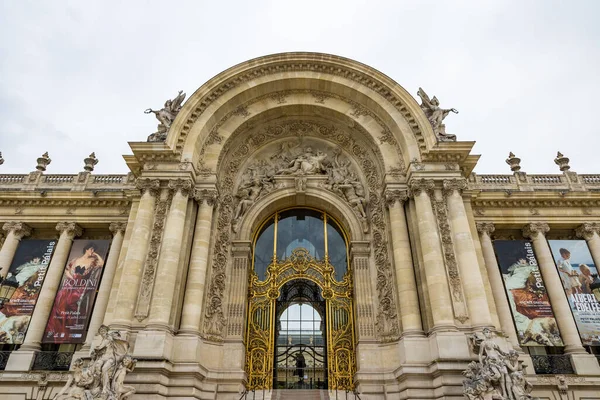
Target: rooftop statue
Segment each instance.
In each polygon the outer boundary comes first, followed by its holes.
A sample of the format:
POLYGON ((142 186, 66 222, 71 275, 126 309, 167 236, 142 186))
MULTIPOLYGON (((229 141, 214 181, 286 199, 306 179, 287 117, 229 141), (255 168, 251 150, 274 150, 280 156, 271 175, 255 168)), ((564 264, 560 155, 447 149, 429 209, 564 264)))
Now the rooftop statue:
POLYGON ((419 88, 417 93, 422 102, 420 106, 431 124, 438 141, 456 141, 456 136, 445 132, 445 126, 442 122, 450 112, 458 114, 457 110, 453 108, 449 109, 442 109, 439 105, 439 100, 434 96, 431 100, 422 88, 419 88))
POLYGON ((150 107, 143 112, 146 114, 154 113, 159 122, 157 131, 149 136, 147 140, 149 142, 154 142, 165 141, 169 130, 172 124, 182 107, 182 104, 186 96, 181 89, 173 100, 168 99, 165 103, 163 108, 159 110, 152 110, 150 107))

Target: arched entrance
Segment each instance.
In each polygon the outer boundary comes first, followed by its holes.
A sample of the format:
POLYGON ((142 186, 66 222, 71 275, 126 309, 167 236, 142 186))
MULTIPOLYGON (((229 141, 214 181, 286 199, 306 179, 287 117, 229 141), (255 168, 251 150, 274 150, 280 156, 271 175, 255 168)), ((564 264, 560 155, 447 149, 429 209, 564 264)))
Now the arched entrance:
POLYGON ((352 280, 348 268, 348 254, 346 237, 339 225, 325 212, 303 208, 295 208, 276 213, 267 219, 259 229, 253 247, 253 270, 250 276, 249 289, 249 312, 246 343, 246 367, 249 389, 271 388, 283 385, 287 388, 301 388, 310 387, 311 383, 307 368, 309 364, 313 366, 312 386, 321 385, 333 389, 353 389, 353 376, 356 369, 352 295, 352 280), (310 315, 303 318, 303 306, 310 315), (316 344, 320 336, 322 341, 320 345, 316 344))

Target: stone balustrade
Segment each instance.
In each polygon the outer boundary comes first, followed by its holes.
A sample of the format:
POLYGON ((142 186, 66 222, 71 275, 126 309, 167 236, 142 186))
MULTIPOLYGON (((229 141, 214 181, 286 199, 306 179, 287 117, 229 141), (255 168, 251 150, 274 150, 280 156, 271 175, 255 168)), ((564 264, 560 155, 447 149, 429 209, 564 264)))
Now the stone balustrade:
POLYGON ((520 172, 511 175, 505 174, 485 174, 479 175, 475 173, 471 174, 468 180, 468 188, 473 190, 492 191, 535 191, 543 190, 560 191, 582 191, 597 190, 600 185, 600 175, 581 175, 571 171, 560 174, 528 174, 520 172))
POLYGON ((33 172, 29 174, 4 174, 0 175, 0 190, 36 191, 46 189, 74 190, 74 191, 103 189, 107 188, 114 189, 134 189, 135 179, 132 173, 124 174, 97 175, 86 172, 82 172, 78 174, 42 174, 38 172, 33 172))

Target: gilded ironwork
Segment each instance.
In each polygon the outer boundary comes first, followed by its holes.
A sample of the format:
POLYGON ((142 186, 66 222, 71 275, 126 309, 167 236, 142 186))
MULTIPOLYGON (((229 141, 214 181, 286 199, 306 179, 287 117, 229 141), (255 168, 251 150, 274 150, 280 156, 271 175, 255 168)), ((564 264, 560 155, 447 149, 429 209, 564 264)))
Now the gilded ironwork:
MULTIPOLYGON (((273 369, 275 345, 274 341, 276 325, 276 304, 281 289, 286 283, 298 279, 308 280, 318 285, 326 302, 328 373, 328 382, 330 390, 352 390, 354 374, 356 370, 354 324, 352 293, 352 280, 350 271, 346 272, 341 281, 336 281, 334 266, 330 264, 327 249, 323 260, 316 260, 306 248, 298 247, 291 252, 290 256, 282 260, 277 259, 275 247, 272 262, 267 268, 265 280, 261 282, 255 271, 251 272, 249 287, 249 313, 247 333, 246 369, 248 373, 248 389, 269 389, 273 387, 273 369)), ((327 237, 325 226, 325 239, 327 237)))

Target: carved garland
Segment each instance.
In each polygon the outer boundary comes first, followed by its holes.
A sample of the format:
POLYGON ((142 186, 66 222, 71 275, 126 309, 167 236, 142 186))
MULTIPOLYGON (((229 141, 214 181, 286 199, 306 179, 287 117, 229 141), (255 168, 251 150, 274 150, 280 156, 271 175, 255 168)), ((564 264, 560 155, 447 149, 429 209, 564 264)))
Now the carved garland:
POLYGON ((222 84, 202 98, 187 119, 182 128, 176 144, 176 154, 181 155, 189 131, 201 114, 218 98, 228 91, 243 83, 263 76, 285 72, 310 71, 344 77, 365 86, 378 93, 394 106, 405 118, 417 140, 421 152, 426 151, 426 145, 419 125, 404 103, 382 84, 368 75, 353 69, 346 68, 339 65, 326 65, 314 62, 291 62, 286 64, 259 66, 235 77, 222 84))
POLYGON ((166 197, 159 199, 156 209, 149 247, 142 275, 142 280, 138 296, 138 300, 135 315, 136 319, 140 322, 147 318, 149 314, 150 302, 157 270, 158 258, 159 256, 167 210, 169 209, 173 195, 172 191, 168 189, 166 197))
POLYGON ((234 180, 242 163, 251 152, 270 139, 311 134, 316 137, 328 139, 356 157, 366 179, 368 187, 373 239, 373 244, 377 274, 377 284, 379 307, 376 324, 378 333, 383 341, 396 340, 399 333, 396 307, 393 295, 391 264, 389 260, 384 218, 384 203, 381 195, 382 189, 382 180, 375 165, 364 148, 346 133, 334 127, 305 121, 288 121, 281 125, 270 125, 245 137, 242 143, 231 149, 233 140, 228 140, 220 156, 229 155, 227 160, 219 160, 221 175, 219 181, 220 207, 217 225, 217 233, 213 253, 213 260, 212 276, 208 292, 208 306, 205 313, 204 328, 205 338, 213 340, 222 340, 224 334, 225 320, 223 309, 223 300, 225 288, 227 257, 234 203, 234 180))
MULTIPOLYGON (((290 95, 295 94, 311 94, 315 99, 315 103, 323 103, 326 98, 334 98, 352 105, 355 111, 349 114, 356 118, 363 116, 370 116, 382 129, 382 134, 379 138, 381 144, 386 143, 394 147, 399 155, 402 153, 401 148, 392 133, 380 117, 372 111, 355 102, 340 95, 312 90, 300 89, 295 89, 266 94, 255 98, 244 103, 234 110, 224 115, 214 126, 203 144, 199 154, 201 159, 204 155, 207 147, 214 144, 221 144, 224 138, 217 132, 225 122, 233 116, 240 116, 245 118, 251 114, 248 110, 250 106, 267 98, 272 99, 274 95, 277 98, 285 98, 290 95), (247 110, 245 114, 240 114, 239 109, 247 110), (359 113, 355 110, 361 110, 359 113)), ((390 170, 390 175, 396 176, 404 174, 405 166, 402 159, 400 158, 399 166, 390 170)), ((200 172, 206 174, 210 172, 200 168, 200 172)), ((365 134, 369 133, 361 129, 365 134)))

